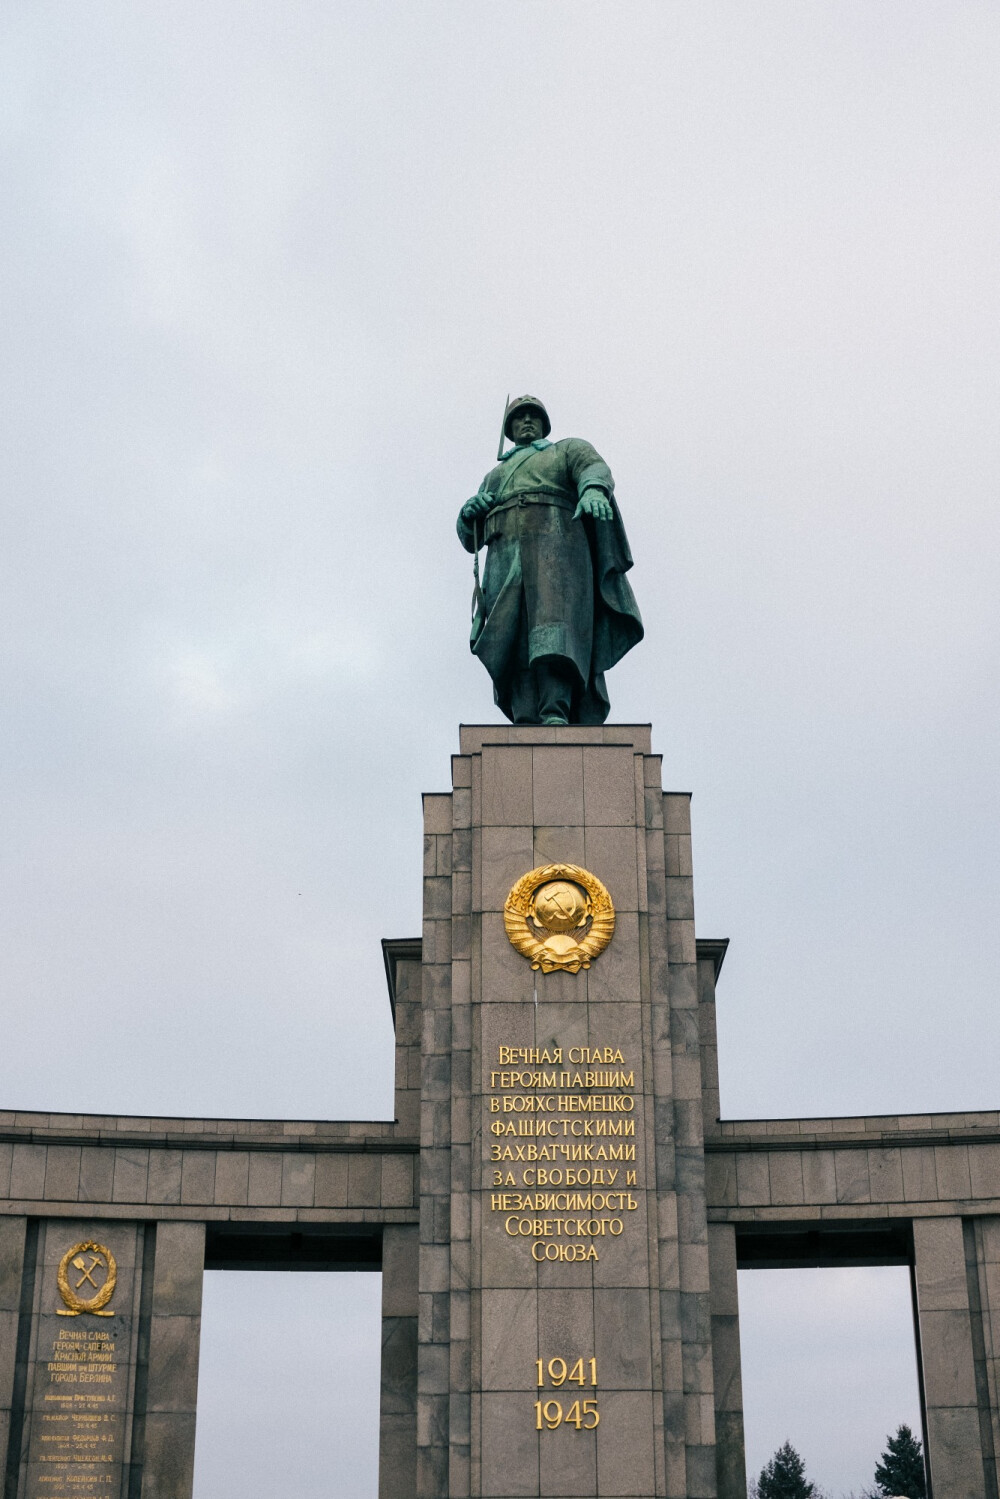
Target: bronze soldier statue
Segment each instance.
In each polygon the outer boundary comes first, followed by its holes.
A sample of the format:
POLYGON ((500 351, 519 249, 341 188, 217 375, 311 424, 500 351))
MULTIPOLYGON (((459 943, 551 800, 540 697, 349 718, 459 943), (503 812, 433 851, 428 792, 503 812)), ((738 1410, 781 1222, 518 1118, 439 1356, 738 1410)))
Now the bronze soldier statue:
POLYGON ((493 679, 495 701, 505 715, 516 724, 602 724, 611 710, 603 674, 644 636, 637 603, 625 575, 633 563, 614 494, 614 481, 607 465, 590 444, 574 437, 549 443, 550 419, 540 399, 524 395, 507 404, 502 432, 513 443, 458 515, 458 535, 467 550, 476 554, 483 543, 489 548, 481 592, 478 587, 470 645, 493 679))

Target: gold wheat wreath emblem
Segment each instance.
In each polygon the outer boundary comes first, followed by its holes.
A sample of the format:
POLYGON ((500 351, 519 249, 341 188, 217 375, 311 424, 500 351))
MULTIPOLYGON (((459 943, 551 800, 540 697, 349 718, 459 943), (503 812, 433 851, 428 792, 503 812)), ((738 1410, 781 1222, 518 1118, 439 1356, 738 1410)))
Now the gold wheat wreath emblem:
POLYGON ((75 1316, 85 1313, 106 1317, 115 1315, 112 1311, 103 1310, 112 1297, 117 1282, 117 1265, 114 1257, 107 1247, 93 1241, 83 1241, 69 1249, 60 1261, 57 1272, 58 1288, 66 1309, 58 1309, 58 1315, 75 1316), (81 1297, 80 1292, 86 1284, 94 1288, 94 1295, 81 1297))
POLYGON ((504 911, 505 930, 512 945, 529 960, 533 969, 548 973, 559 969, 575 973, 590 967, 592 962, 608 945, 615 930, 615 912, 609 891, 598 878, 583 868, 568 864, 553 864, 535 868, 515 883, 506 900, 504 911))

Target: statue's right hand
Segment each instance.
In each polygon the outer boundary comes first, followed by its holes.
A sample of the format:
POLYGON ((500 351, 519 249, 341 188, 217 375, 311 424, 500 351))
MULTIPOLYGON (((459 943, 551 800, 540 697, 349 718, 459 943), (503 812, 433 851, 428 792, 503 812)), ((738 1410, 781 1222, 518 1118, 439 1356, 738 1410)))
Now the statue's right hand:
POLYGON ((462 509, 462 517, 466 522, 470 523, 488 512, 494 502, 494 495, 489 491, 481 491, 466 502, 462 509))

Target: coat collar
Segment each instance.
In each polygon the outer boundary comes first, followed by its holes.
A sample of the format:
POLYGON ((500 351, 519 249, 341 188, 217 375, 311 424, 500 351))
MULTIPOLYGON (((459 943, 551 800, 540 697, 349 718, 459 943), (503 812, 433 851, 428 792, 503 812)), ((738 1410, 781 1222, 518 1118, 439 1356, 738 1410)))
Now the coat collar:
POLYGON ((499 461, 503 463, 515 455, 524 451, 529 446, 538 451, 542 451, 553 445, 548 439, 543 438, 534 441, 529 445, 518 445, 510 448, 507 452, 503 453, 499 461))

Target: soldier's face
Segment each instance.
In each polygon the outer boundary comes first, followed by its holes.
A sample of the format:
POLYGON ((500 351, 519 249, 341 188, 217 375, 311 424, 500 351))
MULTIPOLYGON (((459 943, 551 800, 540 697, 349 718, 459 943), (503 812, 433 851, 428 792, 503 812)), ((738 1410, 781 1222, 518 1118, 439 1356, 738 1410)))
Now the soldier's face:
POLYGON ((517 412, 511 422, 511 431, 515 444, 522 445, 538 440, 542 437, 543 423, 541 415, 535 408, 529 407, 517 412))

